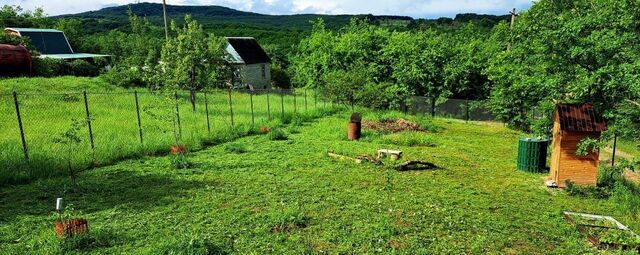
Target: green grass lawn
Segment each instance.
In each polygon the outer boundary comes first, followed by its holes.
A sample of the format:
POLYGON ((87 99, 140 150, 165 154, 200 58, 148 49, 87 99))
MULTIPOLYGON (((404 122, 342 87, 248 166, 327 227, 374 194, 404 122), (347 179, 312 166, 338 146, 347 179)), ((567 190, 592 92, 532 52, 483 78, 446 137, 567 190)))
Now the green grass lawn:
MULTIPOLYGON (((66 146, 53 142, 64 132, 68 130, 73 120, 86 121, 86 111, 82 91, 86 90, 95 148, 91 147, 88 124, 79 131, 80 143, 75 149, 73 163, 76 170, 111 164, 123 159, 166 152, 175 143, 173 118, 176 105, 165 96, 154 94, 139 87, 139 105, 142 130, 142 141, 139 132, 134 90, 115 87, 108 84, 100 78, 57 77, 53 78, 20 78, 0 80, 0 145, 3 149, 0 153, 0 185, 30 182, 34 179, 58 176, 66 172, 66 146), (30 161, 25 161, 12 90, 17 92, 30 161)), ((262 126, 273 127, 292 121, 295 117, 308 118, 320 117, 334 108, 309 93, 305 96, 304 91, 297 91, 297 95, 257 94, 252 97, 248 94, 235 91, 231 94, 231 108, 229 104, 229 95, 225 89, 207 92, 207 102, 204 93, 198 93, 196 110, 192 109, 187 91, 179 94, 180 126, 175 129, 183 132, 181 141, 194 151, 206 144, 218 143, 251 133, 262 126), (251 105, 253 99, 253 118, 251 105), (233 109, 233 120, 230 116, 233 109)))
MULTIPOLYGON (((230 144, 219 144, 191 154, 192 170, 172 169, 170 157, 145 157, 83 172, 79 175, 79 189, 72 191, 68 178, 58 177, 35 181, 30 184, 0 188, 0 254, 88 253, 93 254, 204 254, 203 250, 244 254, 359 254, 382 253, 413 254, 579 254, 594 252, 584 237, 565 221, 561 214, 562 210, 612 215, 635 230, 640 230, 640 223, 621 211, 611 200, 572 197, 561 191, 548 189, 543 186, 543 175, 515 171, 517 140, 522 134, 494 124, 473 123, 436 119, 431 123, 424 119, 414 119, 424 125, 439 126, 438 132, 386 134, 365 130, 361 142, 346 141, 347 114, 343 113, 285 129, 288 140, 272 140, 266 135, 255 135, 237 139, 230 144), (398 172, 374 164, 335 160, 326 155, 328 151, 350 155, 373 154, 380 148, 402 149, 406 160, 428 160, 439 166, 437 170, 398 172), (56 197, 63 197, 77 211, 74 215, 87 218, 90 225, 90 235, 64 242, 54 235, 53 221, 57 218, 53 211, 56 197)), ((379 118, 378 114, 366 112, 364 119, 379 118)))
POLYGON ((617 146, 618 149, 636 158, 640 158, 640 142, 635 141, 623 140, 619 140, 617 146))

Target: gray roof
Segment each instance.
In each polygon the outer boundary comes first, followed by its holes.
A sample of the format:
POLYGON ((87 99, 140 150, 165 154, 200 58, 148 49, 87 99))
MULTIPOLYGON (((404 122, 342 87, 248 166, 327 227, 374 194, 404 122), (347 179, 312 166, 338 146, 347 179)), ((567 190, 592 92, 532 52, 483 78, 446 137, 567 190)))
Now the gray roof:
POLYGON ((250 37, 227 37, 227 44, 225 48, 227 52, 230 56, 230 62, 238 64, 252 64, 267 63, 271 63, 271 60, 264 50, 254 38, 250 37))
POLYGON ((30 28, 5 28, 5 30, 8 30, 18 32, 62 32, 62 31, 54 29, 48 29, 30 28))

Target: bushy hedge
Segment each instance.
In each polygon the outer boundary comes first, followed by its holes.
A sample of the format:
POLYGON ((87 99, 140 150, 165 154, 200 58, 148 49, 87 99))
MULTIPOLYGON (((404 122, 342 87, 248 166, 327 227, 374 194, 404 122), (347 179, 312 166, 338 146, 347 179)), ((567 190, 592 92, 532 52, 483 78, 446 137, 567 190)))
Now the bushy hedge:
POLYGON ((106 66, 106 62, 98 60, 92 63, 85 60, 74 60, 70 61, 58 59, 46 58, 34 58, 33 63, 33 75, 36 76, 50 77, 70 75, 75 76, 90 76, 90 77, 99 75, 102 69, 106 66))

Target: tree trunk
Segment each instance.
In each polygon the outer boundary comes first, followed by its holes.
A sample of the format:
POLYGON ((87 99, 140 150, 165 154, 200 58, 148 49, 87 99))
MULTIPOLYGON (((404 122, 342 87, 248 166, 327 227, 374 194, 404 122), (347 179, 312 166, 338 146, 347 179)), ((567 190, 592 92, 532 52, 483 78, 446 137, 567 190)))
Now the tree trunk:
POLYGON ((77 184, 75 174, 72 168, 72 165, 70 157, 67 161, 68 165, 68 173, 74 187, 77 187, 77 184))
POLYGON ((196 109, 196 95, 197 95, 195 90, 193 89, 191 89, 190 92, 190 101, 192 105, 192 109, 195 113, 196 109))

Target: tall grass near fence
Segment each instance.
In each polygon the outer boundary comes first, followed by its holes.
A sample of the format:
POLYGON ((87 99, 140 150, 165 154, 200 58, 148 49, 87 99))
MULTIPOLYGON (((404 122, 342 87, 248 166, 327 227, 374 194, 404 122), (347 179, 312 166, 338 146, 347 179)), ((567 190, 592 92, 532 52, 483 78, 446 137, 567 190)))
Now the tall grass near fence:
POLYGON ((335 109, 309 91, 266 91, 213 90, 196 93, 195 110, 188 92, 176 93, 177 104, 167 96, 145 91, 108 92, 32 93, 0 94, 0 185, 22 183, 35 179, 63 175, 66 171, 65 145, 56 143, 56 139, 69 128, 73 120, 80 120, 85 124, 78 134, 82 140, 73 156, 72 161, 74 169, 82 169, 109 164, 119 160, 147 155, 167 153, 171 145, 175 144, 176 135, 180 137, 180 143, 187 145, 192 150, 197 150, 208 144, 214 144, 256 132, 261 127, 275 127, 288 122, 295 116, 308 119, 322 116, 335 109), (21 129, 18 116, 22 124, 21 129))

